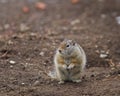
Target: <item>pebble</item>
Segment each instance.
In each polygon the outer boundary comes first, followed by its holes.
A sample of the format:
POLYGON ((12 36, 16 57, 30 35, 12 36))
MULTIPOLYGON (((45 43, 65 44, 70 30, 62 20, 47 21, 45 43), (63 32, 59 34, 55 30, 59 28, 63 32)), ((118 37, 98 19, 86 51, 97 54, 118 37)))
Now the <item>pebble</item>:
POLYGON ((10 65, 10 68, 13 68, 13 65, 10 65))
POLYGON ((71 22, 71 25, 76 25, 74 24, 80 23, 80 20, 78 19, 74 20, 71 22))
POLYGON ((98 45, 95 45, 95 48, 98 48, 98 45))
POLYGON ((30 33, 30 36, 37 36, 37 34, 35 33, 30 33))
POLYGON ((44 56, 44 52, 40 52, 39 56, 40 54, 40 56, 44 56))
POLYGON ((119 16, 115 18, 117 19, 116 20, 119 25, 120 23, 120 16, 119 16))
POLYGON ((100 58, 104 58, 108 57, 108 55, 103 53, 101 53, 100 56, 100 58))
POLYGON ((108 57, 109 54, 109 50, 106 51, 102 50, 98 53, 100 53, 100 58, 104 58, 108 57))
POLYGON ((26 31, 30 29, 26 24, 22 23, 21 25, 20 23, 20 31, 23 31, 21 32, 26 31))
POLYGON ((105 52, 107 53, 106 54, 108 55, 109 54, 109 50, 105 52))
POLYGON ((39 85, 40 82, 37 80, 32 84, 35 86, 39 85))
POLYGON ((110 74, 109 74, 105 76, 106 78, 110 77, 110 74))
POLYGON ((12 60, 10 60, 9 63, 11 64, 15 64, 16 62, 12 60))
POLYGON ((24 85, 26 84, 22 82, 21 84, 24 85))
POLYGON ((7 43, 10 45, 14 44, 10 39, 7 43))

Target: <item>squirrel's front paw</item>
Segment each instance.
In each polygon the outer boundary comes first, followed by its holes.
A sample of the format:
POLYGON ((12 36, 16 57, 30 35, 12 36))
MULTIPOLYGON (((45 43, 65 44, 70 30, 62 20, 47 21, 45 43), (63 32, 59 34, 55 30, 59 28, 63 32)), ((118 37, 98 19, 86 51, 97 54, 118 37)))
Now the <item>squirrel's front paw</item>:
POLYGON ((74 68, 74 64, 70 64, 67 69, 71 69, 74 68))
POLYGON ((63 65, 61 66, 65 69, 67 69, 67 65, 63 65))

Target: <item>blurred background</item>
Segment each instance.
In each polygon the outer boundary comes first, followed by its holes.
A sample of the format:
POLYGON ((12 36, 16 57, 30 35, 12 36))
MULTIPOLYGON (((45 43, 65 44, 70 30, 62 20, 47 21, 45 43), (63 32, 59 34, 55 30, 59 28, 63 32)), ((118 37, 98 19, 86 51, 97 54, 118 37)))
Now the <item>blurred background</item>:
POLYGON ((120 31, 120 0, 0 0, 0 96, 69 96, 77 96, 78 94, 81 96, 118 96, 120 93, 120 31), (47 75, 49 71, 53 69, 53 59, 55 51, 58 47, 60 42, 64 40, 65 38, 72 39, 78 42, 84 49, 86 53, 87 57, 87 61, 86 71, 82 78, 83 78, 83 82, 79 84, 68 83, 62 86, 58 86, 57 81, 52 80, 47 75))

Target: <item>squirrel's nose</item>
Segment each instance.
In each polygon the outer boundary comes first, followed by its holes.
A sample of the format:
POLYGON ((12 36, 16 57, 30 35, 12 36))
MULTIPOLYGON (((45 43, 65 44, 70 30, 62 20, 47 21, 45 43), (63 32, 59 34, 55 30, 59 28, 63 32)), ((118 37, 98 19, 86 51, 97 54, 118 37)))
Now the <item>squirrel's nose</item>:
POLYGON ((59 50, 57 50, 61 53, 63 51, 59 50))

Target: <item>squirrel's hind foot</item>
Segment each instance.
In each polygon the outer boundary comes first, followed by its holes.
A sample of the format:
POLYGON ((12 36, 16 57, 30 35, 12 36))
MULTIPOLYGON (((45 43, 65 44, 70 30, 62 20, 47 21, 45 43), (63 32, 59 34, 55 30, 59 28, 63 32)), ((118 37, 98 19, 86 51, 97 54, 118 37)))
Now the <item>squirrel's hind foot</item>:
POLYGON ((79 83, 83 81, 79 79, 80 80, 72 80, 72 82, 79 83))
POLYGON ((58 84, 64 84, 66 82, 62 81, 59 81, 58 84))

